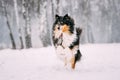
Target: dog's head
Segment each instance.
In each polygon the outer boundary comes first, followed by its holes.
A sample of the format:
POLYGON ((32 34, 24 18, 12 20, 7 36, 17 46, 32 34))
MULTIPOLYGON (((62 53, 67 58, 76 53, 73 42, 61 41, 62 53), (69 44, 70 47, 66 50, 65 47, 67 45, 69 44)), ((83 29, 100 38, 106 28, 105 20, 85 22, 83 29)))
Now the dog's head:
POLYGON ((74 32, 74 20, 69 16, 67 15, 69 14, 67 14, 63 16, 55 15, 55 21, 53 27, 54 33, 56 34, 57 32, 58 35, 62 33, 66 33, 71 34, 74 32))

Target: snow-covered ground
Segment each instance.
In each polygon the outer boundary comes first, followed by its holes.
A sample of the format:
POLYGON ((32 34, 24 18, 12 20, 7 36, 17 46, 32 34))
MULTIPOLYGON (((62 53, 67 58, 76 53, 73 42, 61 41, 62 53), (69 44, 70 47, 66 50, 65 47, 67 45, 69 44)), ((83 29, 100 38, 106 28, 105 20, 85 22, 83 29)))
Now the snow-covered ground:
POLYGON ((8 49, 0 50, 0 80, 120 80, 120 44, 83 44, 85 45, 81 45, 80 48, 82 55, 83 55, 81 61, 77 63, 76 68, 75 70, 68 69, 64 67, 63 63, 59 60, 55 54, 54 47, 41 48, 33 49, 15 50, 8 49))

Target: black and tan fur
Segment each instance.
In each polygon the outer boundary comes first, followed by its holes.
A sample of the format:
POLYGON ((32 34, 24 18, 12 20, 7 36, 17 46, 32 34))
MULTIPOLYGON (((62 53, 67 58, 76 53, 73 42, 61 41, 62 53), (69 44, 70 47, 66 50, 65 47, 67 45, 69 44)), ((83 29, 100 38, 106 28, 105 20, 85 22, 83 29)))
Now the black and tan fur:
POLYGON ((72 69, 76 68, 75 67, 76 62, 80 60, 82 55, 81 54, 80 50, 79 49, 79 43, 80 35, 82 31, 80 28, 76 28, 74 27, 75 23, 74 25, 74 21, 70 16, 69 17, 67 13, 65 16, 61 16, 57 15, 55 17, 55 21, 53 25, 53 29, 52 33, 53 43, 55 47, 56 53, 60 59, 64 61, 64 62, 66 66, 69 62, 70 64, 72 69))

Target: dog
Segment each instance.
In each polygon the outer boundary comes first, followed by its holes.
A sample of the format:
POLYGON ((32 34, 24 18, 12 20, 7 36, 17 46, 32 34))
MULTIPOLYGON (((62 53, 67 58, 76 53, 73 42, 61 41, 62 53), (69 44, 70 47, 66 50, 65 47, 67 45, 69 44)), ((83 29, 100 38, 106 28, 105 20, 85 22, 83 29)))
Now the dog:
POLYGON ((79 49, 79 43, 80 35, 82 31, 83 30, 79 28, 75 28, 74 25, 75 25, 74 22, 73 18, 72 18, 67 14, 63 16, 60 16, 56 14, 55 17, 55 23, 54 21, 52 31, 52 35, 53 45, 54 43, 56 53, 59 58, 64 62, 65 66, 69 64, 71 65, 69 66, 73 69, 75 69, 75 66, 76 62, 80 60, 82 55, 79 49))

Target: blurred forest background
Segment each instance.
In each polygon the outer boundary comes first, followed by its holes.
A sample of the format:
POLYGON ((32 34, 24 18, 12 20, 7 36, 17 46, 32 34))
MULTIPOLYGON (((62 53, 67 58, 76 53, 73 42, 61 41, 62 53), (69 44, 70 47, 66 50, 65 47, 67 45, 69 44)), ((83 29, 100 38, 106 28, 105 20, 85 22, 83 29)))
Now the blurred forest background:
POLYGON ((0 49, 7 48, 19 49, 35 47, 33 48, 44 47, 51 45, 52 45, 51 36, 51 32, 55 14, 64 15, 68 13, 70 16, 74 18, 75 22, 75 27, 80 27, 84 30, 81 36, 81 44, 90 43, 119 43, 120 41, 120 0, 0 0, 0 49))

